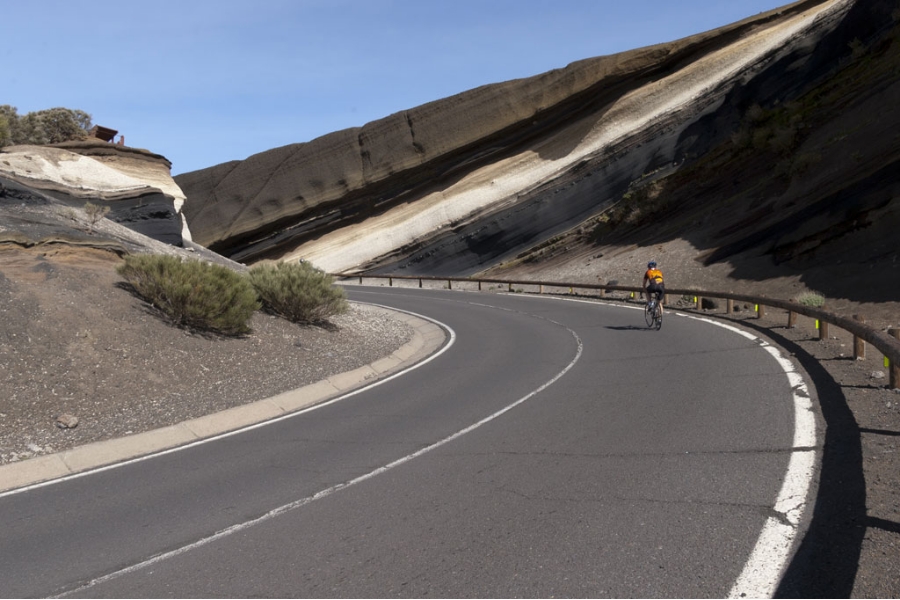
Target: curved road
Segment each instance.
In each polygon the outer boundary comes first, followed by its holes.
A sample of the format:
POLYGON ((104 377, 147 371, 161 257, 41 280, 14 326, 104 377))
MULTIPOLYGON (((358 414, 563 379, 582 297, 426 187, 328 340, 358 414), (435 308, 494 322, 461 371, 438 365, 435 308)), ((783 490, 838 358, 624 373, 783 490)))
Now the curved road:
POLYGON ((794 407, 803 383, 761 341, 700 320, 668 314, 661 331, 647 331, 641 311, 601 304, 512 295, 349 287, 350 298, 429 315, 448 327, 456 336, 441 356, 402 375, 294 417, 173 453, 0 498, 1 596, 170 597, 205 596, 478 597, 699 597, 770 593, 800 518, 815 455, 811 411, 794 407))

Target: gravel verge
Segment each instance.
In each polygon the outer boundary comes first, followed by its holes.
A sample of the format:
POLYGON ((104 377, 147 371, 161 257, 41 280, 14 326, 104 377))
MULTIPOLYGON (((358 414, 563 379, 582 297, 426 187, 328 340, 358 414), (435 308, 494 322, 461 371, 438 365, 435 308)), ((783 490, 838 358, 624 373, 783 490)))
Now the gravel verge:
POLYGON ((107 252, 63 247, 28 251, 7 247, 0 252, 0 465, 99 441, 140 433, 276 395, 366 365, 389 355, 412 338, 412 327, 386 310, 353 303, 348 313, 334 317, 326 327, 299 325, 258 311, 251 320, 252 333, 240 338, 204 335, 170 326, 148 305, 128 291, 114 269, 119 259, 107 252), (65 414, 77 418, 77 427, 61 428, 56 421, 65 414))

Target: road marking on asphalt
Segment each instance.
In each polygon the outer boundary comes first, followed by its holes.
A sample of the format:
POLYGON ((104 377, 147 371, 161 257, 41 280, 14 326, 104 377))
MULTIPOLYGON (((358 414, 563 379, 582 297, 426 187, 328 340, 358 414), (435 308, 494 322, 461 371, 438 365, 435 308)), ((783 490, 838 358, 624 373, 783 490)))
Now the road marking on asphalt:
MULTIPOLYGON (((816 448, 815 414, 809 389, 801 374, 790 360, 784 357, 780 350, 756 335, 734 326, 712 319, 672 311, 675 316, 702 321, 728 330, 756 343, 771 355, 784 372, 791 388, 795 419, 791 454, 783 483, 773 506, 773 515, 767 519, 748 560, 729 593, 729 598, 760 598, 773 596, 784 570, 799 532, 799 525, 808 501, 811 485, 815 474, 816 448)), ((641 310, 643 306, 629 306, 614 302, 556 297, 555 299, 573 302, 599 304, 641 310)))
MULTIPOLYGON (((816 450, 815 420, 811 397, 805 382, 791 361, 785 358, 777 348, 755 335, 739 328, 707 318, 673 312, 675 316, 703 321, 733 332, 757 343, 772 356, 784 371, 792 388, 795 417, 793 448, 783 484, 773 507, 774 515, 768 518, 747 563, 729 593, 730 598, 769 597, 773 595, 794 544, 815 470, 816 450)), ((548 382, 499 411, 437 442, 352 480, 328 488, 310 496, 274 509, 255 519, 234 525, 186 546, 154 556, 144 561, 98 578, 55 597, 64 597, 142 569, 252 527, 381 474, 444 445, 494 420, 538 394, 563 377, 579 361, 583 350, 582 341, 574 331, 557 322, 546 319, 569 330, 577 342, 577 354, 568 365, 548 382)), ((282 417, 169 450, 64 478, 70 479, 144 460, 229 436, 318 409, 377 386, 429 362, 450 348, 457 337, 451 328, 428 317, 409 313, 438 324, 450 334, 450 340, 441 350, 424 361, 384 379, 328 401, 282 417)), ((607 301, 543 296, 535 299, 561 300, 643 310, 643 306, 629 306, 607 301)), ((467 303, 502 310, 509 310, 485 304, 467 303)))
POLYGON ((129 465, 191 448, 258 428, 316 410, 371 389, 419 368, 437 358, 455 344, 456 333, 448 326, 432 318, 409 311, 368 303, 374 306, 408 314, 432 323, 445 330, 449 338, 446 344, 433 354, 422 360, 385 378, 376 380, 366 385, 326 401, 263 421, 197 440, 192 442, 107 465, 17 488, 0 493, 0 498, 25 492, 129 465))
MULTIPOLYGON (((549 321, 566 329, 574 337, 577 347, 575 355, 565 367, 548 381, 512 403, 488 416, 430 445, 347 482, 330 487, 312 495, 276 508, 259 517, 227 528, 180 548, 156 555, 143 561, 92 580, 83 585, 52 597, 57 598, 79 593, 101 584, 138 571, 260 524, 362 482, 393 469, 459 438, 496 419, 532 398, 552 385, 568 373, 579 360, 583 352, 582 340, 573 330, 557 322, 535 315, 535 317, 549 321)), ((442 350, 423 362, 395 375, 322 404, 274 420, 280 420, 298 415, 365 391, 431 360, 448 349, 455 337, 455 332, 448 326, 441 324, 450 333, 451 341, 442 350)), ((195 445, 239 433, 235 431, 190 445, 195 445)), ((263 426, 274 421, 267 422, 247 427, 238 431, 243 431, 263 426)), ((505 310, 501 308, 484 305, 494 309, 505 310)), ((421 316, 437 324, 436 320, 421 316)), ((167 451, 152 456, 157 456, 171 451, 167 451)))
POLYGON ((800 521, 807 505, 810 488, 814 476, 816 456, 816 435, 814 410, 809 390, 802 376, 792 362, 783 356, 780 350, 757 336, 736 327, 707 318, 688 316, 729 330, 756 342, 774 358, 784 372, 791 387, 795 418, 794 427, 793 449, 781 489, 778 494, 773 509, 774 514, 767 519, 751 555, 729 593, 729 598, 767 598, 773 596, 798 534, 800 521))

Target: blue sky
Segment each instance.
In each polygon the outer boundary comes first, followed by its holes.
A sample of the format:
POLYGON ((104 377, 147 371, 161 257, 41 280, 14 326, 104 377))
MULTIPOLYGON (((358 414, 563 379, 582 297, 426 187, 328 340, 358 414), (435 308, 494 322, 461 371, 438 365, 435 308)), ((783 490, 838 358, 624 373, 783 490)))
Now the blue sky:
POLYGON ((15 106, 20 114, 60 106, 87 111, 95 123, 119 130, 128 146, 144 148, 169 158, 173 175, 247 157, 265 150, 310 139, 487 84, 535 75, 579 60, 673 40, 726 24, 787 4, 778 0, 328 0, 159 0, 152 2, 89 0, 2 0, 4 38, 0 50, 0 103, 15 106))

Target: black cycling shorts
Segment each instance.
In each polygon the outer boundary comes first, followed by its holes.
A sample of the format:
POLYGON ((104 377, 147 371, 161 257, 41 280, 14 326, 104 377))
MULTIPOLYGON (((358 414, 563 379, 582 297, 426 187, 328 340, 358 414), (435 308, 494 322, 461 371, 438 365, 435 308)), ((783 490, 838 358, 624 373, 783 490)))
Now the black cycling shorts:
POLYGON ((665 288, 663 283, 650 282, 647 287, 648 297, 649 298, 651 293, 655 293, 658 301, 662 301, 665 295, 665 288))

